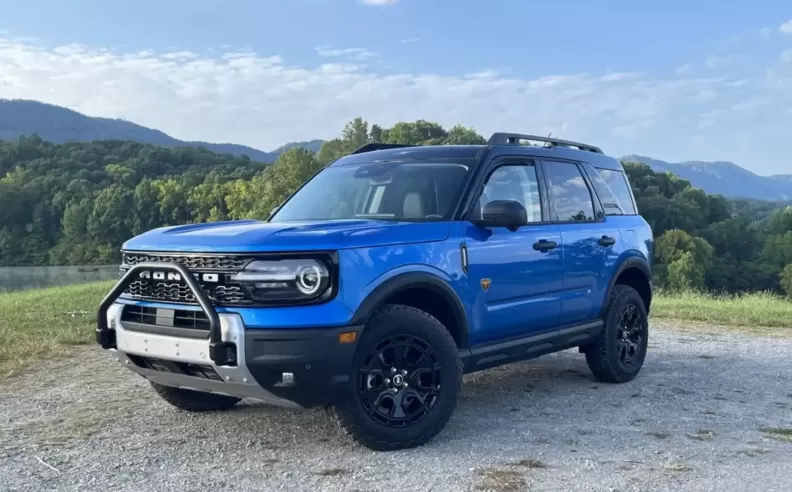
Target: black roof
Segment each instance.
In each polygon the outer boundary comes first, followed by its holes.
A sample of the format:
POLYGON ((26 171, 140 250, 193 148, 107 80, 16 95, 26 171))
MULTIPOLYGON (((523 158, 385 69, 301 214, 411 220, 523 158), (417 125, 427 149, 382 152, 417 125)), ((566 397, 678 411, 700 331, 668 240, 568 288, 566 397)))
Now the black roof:
POLYGON ((456 160, 478 160, 487 150, 491 150, 494 156, 501 155, 520 155, 537 158, 556 158, 587 162, 594 167, 621 170, 621 163, 615 158, 605 155, 599 147, 583 143, 547 137, 509 133, 494 133, 486 145, 450 145, 416 146, 376 143, 369 143, 357 149, 353 153, 334 162, 331 166, 340 166, 376 162, 399 160, 427 160, 436 159, 441 161, 456 160), (522 141, 544 142, 542 145, 523 145, 522 141))

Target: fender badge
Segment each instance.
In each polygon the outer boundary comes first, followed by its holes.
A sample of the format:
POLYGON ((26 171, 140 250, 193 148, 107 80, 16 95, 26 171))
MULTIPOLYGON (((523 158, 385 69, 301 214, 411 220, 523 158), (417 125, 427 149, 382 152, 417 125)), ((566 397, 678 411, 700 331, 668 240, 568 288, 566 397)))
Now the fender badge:
POLYGON ((487 292, 491 284, 491 279, 489 278, 482 278, 480 282, 481 287, 484 292, 487 292))

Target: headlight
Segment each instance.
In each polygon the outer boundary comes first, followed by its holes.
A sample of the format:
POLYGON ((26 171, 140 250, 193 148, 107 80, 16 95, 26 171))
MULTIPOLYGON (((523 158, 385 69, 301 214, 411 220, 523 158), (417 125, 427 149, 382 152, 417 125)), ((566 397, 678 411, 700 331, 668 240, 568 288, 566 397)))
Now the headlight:
POLYGON ((241 272, 231 277, 231 280, 238 282, 246 289, 253 300, 260 301, 308 301, 317 299, 327 292, 331 284, 329 268, 322 262, 315 259, 285 259, 283 260, 267 260, 253 261, 241 272))

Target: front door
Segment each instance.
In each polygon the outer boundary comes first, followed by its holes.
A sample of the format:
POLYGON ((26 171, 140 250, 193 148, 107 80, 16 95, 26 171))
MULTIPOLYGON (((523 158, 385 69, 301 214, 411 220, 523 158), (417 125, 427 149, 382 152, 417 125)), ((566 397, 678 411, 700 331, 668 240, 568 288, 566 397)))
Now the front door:
POLYGON ((562 287, 563 264, 560 246, 561 239, 558 224, 545 224, 547 215, 542 199, 544 190, 538 167, 532 162, 503 161, 491 170, 473 212, 480 214, 484 204, 494 200, 515 200, 525 206, 528 224, 512 232, 504 227, 484 229, 465 221, 465 240, 467 253, 470 299, 476 299, 472 308, 473 319, 470 328, 470 340, 472 344, 536 333, 553 328, 557 323, 561 308, 560 295, 562 287))

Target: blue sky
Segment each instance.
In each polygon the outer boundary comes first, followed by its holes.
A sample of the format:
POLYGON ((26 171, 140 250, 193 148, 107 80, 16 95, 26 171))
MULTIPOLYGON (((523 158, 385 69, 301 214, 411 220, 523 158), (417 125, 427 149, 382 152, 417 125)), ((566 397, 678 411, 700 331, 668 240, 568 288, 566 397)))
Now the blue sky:
POLYGON ((278 1, 228 0, 118 0, 3 2, 0 24, 0 98, 29 98, 64 105, 92 115, 124 118, 168 132, 178 138, 236 142, 268 150, 288 141, 334 137, 348 120, 358 115, 385 126, 400 120, 424 119, 473 127, 484 135, 497 130, 539 133, 590 141, 614 155, 637 153, 667 160, 731 160, 760 174, 792 173, 792 162, 785 149, 792 120, 792 22, 792 6, 782 1, 747 2, 702 0, 655 3, 616 0, 536 2, 513 0, 282 0, 278 1))

